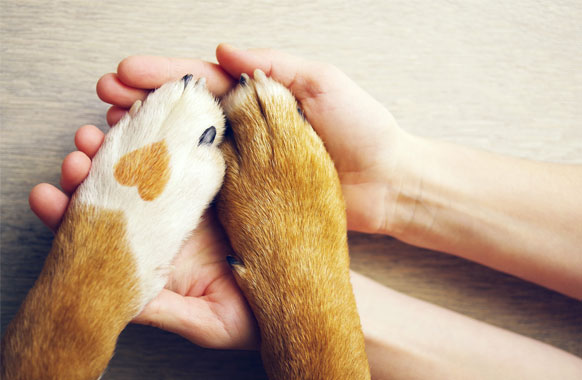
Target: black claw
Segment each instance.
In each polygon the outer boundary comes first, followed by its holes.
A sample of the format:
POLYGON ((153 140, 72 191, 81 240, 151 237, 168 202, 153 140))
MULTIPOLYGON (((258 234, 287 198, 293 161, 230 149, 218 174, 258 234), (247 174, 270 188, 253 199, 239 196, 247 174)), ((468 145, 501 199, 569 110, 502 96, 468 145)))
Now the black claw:
POLYGON ((249 78, 247 74, 243 73, 242 73, 239 79, 239 84, 243 86, 245 86, 246 85, 249 78))
POLYGON ((227 257, 226 255, 226 260, 231 267, 238 265, 242 265, 242 261, 241 263, 236 257, 228 255, 227 257))
POLYGON ((205 144, 209 145, 213 143, 215 139, 216 135, 216 129, 214 126, 210 126, 212 127, 207 128, 202 134, 199 140, 199 145, 205 144))
POLYGON ((307 120, 303 111, 300 107, 297 107, 297 110, 302 119, 306 121, 307 120))
POLYGON ((184 88, 186 88, 187 84, 190 82, 193 77, 193 75, 191 74, 186 74, 182 79, 184 82, 184 88))

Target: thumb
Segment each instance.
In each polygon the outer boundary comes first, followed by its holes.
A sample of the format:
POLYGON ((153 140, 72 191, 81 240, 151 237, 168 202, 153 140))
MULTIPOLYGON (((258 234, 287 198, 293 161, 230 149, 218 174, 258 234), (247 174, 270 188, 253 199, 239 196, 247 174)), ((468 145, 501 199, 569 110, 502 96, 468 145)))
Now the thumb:
POLYGON ((221 343, 215 337, 217 329, 222 329, 220 320, 216 316, 206 301, 201 298, 191 297, 186 297, 167 289, 163 289, 159 295, 147 304, 138 316, 134 318, 133 322, 140 324, 153 326, 179 335, 202 347, 214 348, 221 343))

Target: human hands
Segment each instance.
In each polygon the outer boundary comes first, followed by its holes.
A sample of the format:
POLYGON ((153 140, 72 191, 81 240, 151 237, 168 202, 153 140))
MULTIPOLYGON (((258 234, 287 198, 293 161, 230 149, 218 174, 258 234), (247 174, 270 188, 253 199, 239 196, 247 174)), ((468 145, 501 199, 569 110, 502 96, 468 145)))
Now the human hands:
POLYGON ((236 79, 242 72, 251 74, 257 68, 289 88, 301 105, 302 111, 323 141, 338 171, 347 208, 348 229, 371 233, 386 233, 390 231, 392 220, 388 213, 397 199, 400 172, 397 168, 401 161, 400 155, 409 149, 413 139, 400 128, 388 110, 363 90, 341 71, 332 65, 309 61, 274 50, 264 49, 238 50, 228 45, 218 45, 216 56, 221 67, 236 79))
MULTIPOLYGON (((151 301, 133 322, 156 326, 178 334, 201 346, 213 348, 230 348, 247 349, 256 348, 258 341, 258 332, 255 320, 242 294, 236 284, 225 259, 231 250, 222 230, 217 221, 212 209, 206 215, 192 236, 185 244, 174 262, 174 269, 165 288, 155 299, 151 301)), ((50 229, 56 230, 69 202, 69 196, 88 174, 93 156, 102 144, 104 134, 94 126, 84 126, 78 130, 75 139, 79 151, 69 154, 63 162, 61 180, 62 192, 52 185, 46 184, 37 185, 30 193, 30 207, 50 229)))
MULTIPOLYGON (((129 57, 119 64, 117 73, 104 75, 97 84, 97 92, 101 99, 113 105, 107 113, 107 122, 113 126, 136 100, 145 98, 149 90, 191 72, 206 77, 208 88, 217 96, 223 96, 236 82, 231 76, 237 77, 243 72, 252 72, 259 67, 291 89, 301 104, 304 113, 323 140, 334 161, 339 174, 347 207, 349 228, 369 232, 382 232, 387 223, 383 205, 388 202, 393 194, 386 178, 400 142, 406 138, 388 111, 356 85, 337 68, 325 64, 310 62, 273 50, 237 50, 227 45, 217 47, 217 56, 221 66, 194 59, 174 59, 158 57, 129 57)), ((184 316, 180 319, 175 313, 180 302, 174 296, 206 296, 203 289, 183 285, 198 279, 208 286, 211 278, 222 278, 225 272, 231 275, 222 261, 212 272, 188 275, 184 272, 171 278, 169 293, 165 291, 147 307, 137 320, 141 323, 153 324, 178 333, 199 344, 213 346, 206 338, 191 335, 199 333, 184 316), (191 289, 198 290, 193 293, 186 293, 191 289)), ((87 174, 91 159, 102 142, 103 136, 95 126, 84 126, 76 134, 76 143, 80 151, 71 153, 63 162, 61 185, 64 191, 70 195, 87 174)), ((31 191, 30 206, 49 227, 56 229, 69 200, 66 194, 49 185, 41 184, 31 191)), ((189 262, 192 251, 187 243, 184 250, 191 253, 180 254, 175 263, 178 268, 181 260, 189 262)), ((210 237, 218 228, 214 222, 199 227, 200 232, 204 228, 210 237)), ((240 293, 230 278, 222 291, 240 293)), ((247 346, 248 339, 234 339, 234 346, 247 346)), ((218 340, 217 346, 229 346, 228 340, 218 340)), ((216 239, 209 239, 206 243, 216 243, 216 239)), ((226 250, 219 255, 224 258, 226 250)))
POLYGON ((353 230, 372 233, 388 233, 392 228, 389 224, 394 222, 389 213, 398 197, 399 176, 403 172, 397 167, 403 160, 399 157, 410 148, 411 137, 400 129, 389 111, 359 87, 338 69, 331 65, 308 61, 274 50, 257 49, 249 50, 238 50, 228 45, 222 44, 217 47, 216 55, 220 66, 195 59, 183 59, 137 56, 127 58, 119 64, 117 73, 103 76, 96 87, 101 99, 113 105, 109 110, 107 118, 110 125, 115 124, 133 103, 136 99, 143 99, 149 90, 160 86, 167 81, 178 78, 191 72, 207 78, 209 89, 219 97, 225 94, 233 85, 242 72, 251 74, 258 68, 290 89, 300 103, 304 114, 324 142, 334 162, 342 184, 342 190, 347 205, 348 227, 353 230))

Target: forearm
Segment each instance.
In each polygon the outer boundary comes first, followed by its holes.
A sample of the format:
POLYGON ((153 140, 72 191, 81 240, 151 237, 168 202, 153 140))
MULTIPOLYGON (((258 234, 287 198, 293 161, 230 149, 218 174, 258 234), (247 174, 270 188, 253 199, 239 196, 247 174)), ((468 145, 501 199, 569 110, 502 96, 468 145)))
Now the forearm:
POLYGON ((391 180, 386 218, 389 222, 385 232, 413 245, 454 254, 542 285, 578 299, 582 298, 582 180, 582 167, 536 162, 498 155, 450 144, 417 138, 413 138, 412 148, 402 154, 398 174, 391 180))
POLYGON ((582 373, 582 360, 570 354, 540 342, 483 323, 391 290, 359 274, 352 272, 352 283, 366 340, 366 349, 373 379, 492 379, 507 378, 542 379, 578 379, 582 373))

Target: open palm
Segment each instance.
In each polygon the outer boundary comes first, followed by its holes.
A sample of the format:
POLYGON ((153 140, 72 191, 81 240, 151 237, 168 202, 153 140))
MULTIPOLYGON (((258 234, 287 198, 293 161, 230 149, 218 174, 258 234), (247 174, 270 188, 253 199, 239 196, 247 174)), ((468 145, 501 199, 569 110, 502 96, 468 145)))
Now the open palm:
POLYGON ((255 320, 241 291, 238 287, 225 258, 232 250, 214 214, 214 210, 209 210, 192 236, 185 244, 175 260, 173 270, 165 288, 142 312, 134 321, 140 323, 153 325, 178 334, 201 346, 213 348, 226 348, 249 349, 258 347, 258 332, 255 320))

